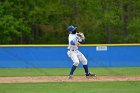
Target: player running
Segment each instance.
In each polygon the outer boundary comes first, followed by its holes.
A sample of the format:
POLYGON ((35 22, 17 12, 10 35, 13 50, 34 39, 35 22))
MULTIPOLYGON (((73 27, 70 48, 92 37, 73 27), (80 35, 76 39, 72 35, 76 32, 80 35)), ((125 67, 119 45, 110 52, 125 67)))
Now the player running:
POLYGON ((68 56, 72 59, 73 63, 72 67, 71 68, 70 75, 69 73, 68 79, 72 79, 72 76, 79 63, 79 60, 81 62, 85 71, 86 78, 87 77, 92 76, 96 76, 96 74, 93 74, 89 73, 88 69, 87 60, 83 54, 78 50, 78 47, 79 45, 84 43, 85 41, 85 37, 83 33, 81 32, 77 32, 77 27, 75 27, 71 25, 71 26, 68 27, 68 31, 70 32, 68 39, 69 40, 68 53, 67 51, 68 56))

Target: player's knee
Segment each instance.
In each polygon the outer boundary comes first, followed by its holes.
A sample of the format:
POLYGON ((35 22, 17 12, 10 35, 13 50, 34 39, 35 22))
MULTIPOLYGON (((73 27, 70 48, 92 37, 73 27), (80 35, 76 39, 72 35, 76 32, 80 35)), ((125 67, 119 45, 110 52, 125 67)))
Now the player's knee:
POLYGON ((87 61, 81 62, 83 63, 83 65, 87 65, 87 61))
POLYGON ((72 65, 77 66, 79 65, 79 62, 73 62, 75 63, 72 65))

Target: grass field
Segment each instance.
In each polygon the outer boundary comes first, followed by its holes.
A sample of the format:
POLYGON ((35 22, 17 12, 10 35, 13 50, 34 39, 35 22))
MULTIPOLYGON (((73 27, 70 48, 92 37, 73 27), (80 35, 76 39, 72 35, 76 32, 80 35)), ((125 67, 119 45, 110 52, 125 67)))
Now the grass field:
MULTIPOLYGON (((0 76, 67 76, 69 74, 70 68, 0 68, 0 76)), ((98 75, 140 75, 140 67, 114 67, 110 68, 104 67, 106 68, 90 68, 89 70, 92 72, 96 73, 98 75)), ((84 69, 82 68, 77 68, 74 74, 75 75, 80 75, 80 76, 84 75, 84 69)))
MULTIPOLYGON (((107 82, 103 81, 105 82, 58 82, 40 83, 9 83, 5 84, 0 83, 0 93, 140 93, 140 81, 115 81, 107 82)), ((67 76, 69 72, 70 69, 68 68, 41 68, 43 69, 37 68, 10 68, 12 69, 6 68, 1 68, 0 71, 0 76, 67 76)), ((127 76, 134 75, 132 76, 139 75, 140 75, 140 67, 115 67, 111 68, 90 68, 91 73, 92 72, 94 72, 98 75, 107 75, 105 76, 112 75, 123 75, 127 76)), ((75 76, 80 75, 80 76, 84 75, 84 71, 83 68, 78 68, 75 72, 75 76)))
POLYGON ((140 93, 140 81, 130 82, 132 81, 124 81, 126 82, 122 81, 124 82, 70 82, 72 83, 65 82, 49 83, 24 83, 8 84, 0 84, 0 93, 140 93))

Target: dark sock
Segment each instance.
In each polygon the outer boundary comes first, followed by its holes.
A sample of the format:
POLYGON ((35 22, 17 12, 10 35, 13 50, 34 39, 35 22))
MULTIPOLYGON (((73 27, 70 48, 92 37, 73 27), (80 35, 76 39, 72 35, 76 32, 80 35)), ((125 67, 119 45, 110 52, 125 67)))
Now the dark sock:
POLYGON ((78 66, 75 66, 73 65, 70 72, 70 75, 73 75, 74 72, 77 67, 78 66))
POLYGON ((83 67, 85 71, 86 74, 90 73, 88 71, 88 65, 83 65, 83 67))

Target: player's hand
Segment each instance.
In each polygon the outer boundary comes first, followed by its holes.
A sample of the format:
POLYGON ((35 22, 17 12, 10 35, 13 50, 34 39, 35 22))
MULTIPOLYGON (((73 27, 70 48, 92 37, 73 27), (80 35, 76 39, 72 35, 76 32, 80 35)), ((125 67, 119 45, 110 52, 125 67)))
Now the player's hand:
POLYGON ((78 42, 77 41, 76 46, 79 46, 81 44, 78 42))
POLYGON ((82 37, 80 38, 85 39, 84 33, 80 32, 75 33, 78 35, 76 36, 82 37))

